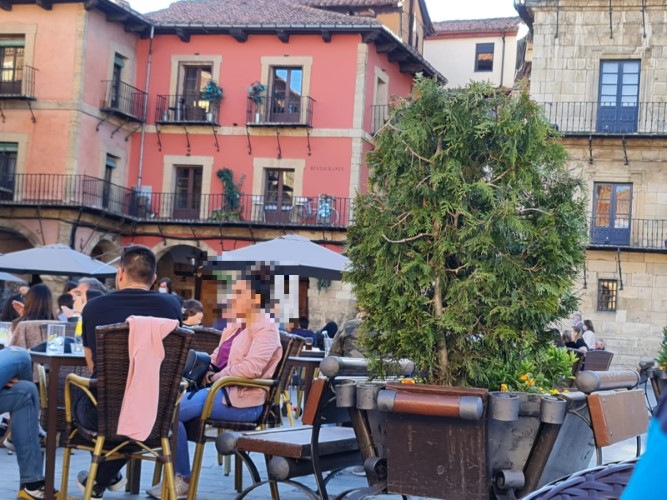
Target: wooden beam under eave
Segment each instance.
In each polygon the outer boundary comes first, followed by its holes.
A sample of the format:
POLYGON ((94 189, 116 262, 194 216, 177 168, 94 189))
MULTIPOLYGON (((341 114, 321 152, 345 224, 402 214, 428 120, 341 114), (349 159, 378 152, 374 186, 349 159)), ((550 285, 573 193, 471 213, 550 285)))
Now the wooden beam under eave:
POLYGON ((97 7, 98 3, 99 0, 87 0, 84 2, 84 6, 85 10, 89 11, 92 10, 97 7))
POLYGON ((45 10, 52 10, 52 3, 48 0, 35 0, 36 5, 38 5, 39 6, 45 10))
POLYGON ((416 63, 401 63, 399 67, 400 67, 400 72, 403 73, 414 74, 424 70, 424 69, 423 65, 416 63))
POLYGON ((108 13, 105 17, 107 22, 124 22, 128 20, 130 16, 128 14, 124 13, 108 13))
POLYGON ((124 23, 124 31, 128 33, 142 33, 147 29, 147 25, 145 24, 138 24, 124 23))
POLYGON ((396 43, 391 42, 387 43, 382 43, 376 44, 376 49, 377 53, 386 53, 391 52, 397 48, 398 44, 396 43))
POLYGON ((325 43, 330 43, 332 39, 332 35, 330 31, 324 30, 321 33, 322 38, 325 43))
POLYGON ((175 33, 180 40, 185 43, 189 43, 190 41, 190 33, 189 33, 182 29, 176 29, 175 33))
POLYGON ((278 30, 277 32, 277 36, 279 40, 283 43, 289 43, 289 40, 290 34, 283 30, 278 30))
POLYGON ((230 30, 230 34, 237 42, 241 43, 245 43, 248 39, 248 35, 246 31, 241 29, 236 29, 236 28, 230 30))
POLYGON ((372 31, 365 33, 362 35, 362 39, 363 43, 370 43, 374 42, 378 39, 380 35, 380 31, 372 31))
POLYGON ((391 53, 390 51, 388 58, 390 62, 401 62, 407 60, 410 56, 407 52, 403 51, 392 51, 391 53))
POLYGON ((7 11, 11 11, 12 9, 12 5, 10 1, 4 0, 0 0, 0 9, 7 11))

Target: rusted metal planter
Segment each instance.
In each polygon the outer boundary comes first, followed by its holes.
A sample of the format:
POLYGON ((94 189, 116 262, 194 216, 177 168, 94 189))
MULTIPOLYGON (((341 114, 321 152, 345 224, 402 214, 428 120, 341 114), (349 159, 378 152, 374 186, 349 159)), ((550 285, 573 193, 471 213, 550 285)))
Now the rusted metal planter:
POLYGON ((655 369, 650 369, 646 371, 651 383, 654 393, 656 400, 658 400, 660 396, 664 391, 667 384, 667 371, 663 370, 655 369))
POLYGON ((371 490, 390 493, 456 500, 509 499, 518 498, 553 480, 586 468, 591 460, 595 447, 592 431, 584 418, 587 411, 586 396, 581 393, 572 393, 565 398, 523 393, 495 393, 480 389, 420 385, 388 384, 383 389, 376 384, 371 390, 359 386, 356 395, 358 409, 367 421, 373 446, 363 456, 371 490), (360 392, 371 391, 360 407, 360 392))

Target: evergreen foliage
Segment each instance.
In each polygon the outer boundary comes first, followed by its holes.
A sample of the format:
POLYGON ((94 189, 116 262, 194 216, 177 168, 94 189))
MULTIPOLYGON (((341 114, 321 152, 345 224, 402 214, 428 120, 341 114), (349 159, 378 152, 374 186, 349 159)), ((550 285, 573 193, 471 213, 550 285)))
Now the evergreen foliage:
POLYGON ((526 93, 513 97, 484 84, 472 84, 465 89, 445 90, 432 80, 418 78, 412 95, 397 106, 390 120, 376 137, 376 149, 368 156, 370 192, 356 196, 355 223, 348 231, 348 254, 354 266, 347 277, 367 318, 362 326, 379 334, 363 334, 362 341, 376 371, 385 372, 387 359, 411 358, 428 382, 498 388, 503 370, 519 370, 523 359, 537 365, 554 356, 561 368, 545 367, 550 383, 562 376, 564 357, 546 353, 552 336, 544 333, 547 325, 576 309, 577 301, 571 290, 585 260, 586 202, 581 182, 566 169, 566 154, 556 133, 526 93))

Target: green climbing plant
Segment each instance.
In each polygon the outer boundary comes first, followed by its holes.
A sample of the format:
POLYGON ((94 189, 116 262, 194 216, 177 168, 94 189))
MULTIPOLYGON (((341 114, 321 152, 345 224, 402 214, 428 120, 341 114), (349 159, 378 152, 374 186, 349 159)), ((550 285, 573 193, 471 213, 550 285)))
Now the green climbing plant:
POLYGON ((215 173, 223 185, 223 208, 215 211, 211 214, 211 219, 216 220, 235 221, 241 220, 240 207, 241 209, 241 188, 244 180, 243 176, 238 184, 234 182, 234 175, 232 170, 228 168, 222 168, 215 173))
POLYGON ((586 224, 586 201, 581 181, 566 168, 566 155, 558 134, 544 118, 541 108, 524 92, 512 96, 484 84, 474 84, 462 89, 445 89, 430 79, 417 79, 412 95, 396 105, 390 121, 376 137, 376 149, 368 155, 369 190, 355 198, 355 223, 349 228, 347 252, 353 268, 346 276, 367 319, 362 326, 362 342, 377 372, 386 371, 388 359, 412 359, 428 383, 468 385, 497 389, 511 381, 503 381, 503 366, 511 366, 508 377, 530 365, 534 371, 530 376, 546 385, 568 376, 568 359, 549 351, 551 333, 545 333, 550 322, 566 316, 578 305, 572 288, 585 260, 586 224), (365 334, 364 328, 381 333, 365 334))

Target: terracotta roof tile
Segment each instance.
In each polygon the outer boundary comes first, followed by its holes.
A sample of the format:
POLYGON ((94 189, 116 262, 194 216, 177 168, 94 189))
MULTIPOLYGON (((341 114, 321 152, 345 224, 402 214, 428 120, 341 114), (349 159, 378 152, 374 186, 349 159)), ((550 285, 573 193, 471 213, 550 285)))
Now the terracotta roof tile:
POLYGON ((171 4, 168 8, 146 14, 147 18, 160 25, 179 24, 234 25, 285 25, 286 27, 300 25, 372 25, 381 26, 379 22, 371 18, 345 15, 304 5, 298 0, 181 0, 171 4))
POLYGON ((396 6, 401 0, 298 0, 303 3, 315 7, 369 7, 392 6, 396 6))
POLYGON ((521 22, 520 17, 515 17, 494 18, 486 19, 458 20, 436 22, 433 23, 436 35, 442 33, 464 33, 506 31, 516 30, 521 22))

